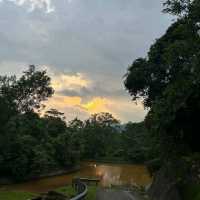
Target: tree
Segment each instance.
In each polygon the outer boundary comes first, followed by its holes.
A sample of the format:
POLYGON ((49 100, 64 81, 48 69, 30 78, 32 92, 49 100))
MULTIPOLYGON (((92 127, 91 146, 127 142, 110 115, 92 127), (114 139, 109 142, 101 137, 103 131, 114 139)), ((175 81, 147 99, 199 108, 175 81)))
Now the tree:
POLYGON ((17 114, 17 110, 16 105, 14 101, 12 101, 12 94, 11 89, 12 91, 12 85, 15 84, 16 80, 16 77, 14 76, 9 77, 5 76, 0 76, 0 111, 0 136, 4 131, 5 125, 11 116, 17 114))
POLYGON ((47 118, 58 118, 62 120, 66 120, 65 119, 64 113, 57 111, 59 110, 53 109, 49 109, 51 110, 46 111, 44 116, 47 118))
POLYGON ((47 100, 48 97, 51 97, 54 91, 50 84, 50 79, 51 78, 46 75, 46 71, 36 71, 35 65, 31 65, 28 70, 24 72, 22 76, 17 80, 15 76, 9 77, 1 77, 0 82, 1 82, 0 89, 1 87, 0 95, 6 99, 6 100, 15 104, 19 112, 28 112, 34 110, 34 109, 39 110, 41 107, 41 102, 47 100))
POLYGON ((116 145, 116 139, 118 131, 117 128, 119 124, 119 121, 112 116, 112 114, 108 113, 99 113, 92 115, 87 121, 86 119, 84 130, 84 138, 86 138, 84 146, 85 147, 84 149, 85 157, 94 159, 95 158, 112 157, 115 153, 118 147, 114 146, 116 145))
POLYGON ((71 131, 77 133, 83 129, 84 127, 84 122, 82 121, 77 118, 73 119, 73 120, 69 122, 68 127, 71 131))
POLYGON ((67 127, 66 124, 65 120, 64 113, 62 113, 55 109, 51 109, 47 111, 46 111, 43 119, 45 124, 45 126, 47 131, 50 136, 55 137, 59 135, 60 134, 66 133, 65 132, 67 127))
POLYGON ((101 112, 103 113, 99 113, 91 115, 91 116, 87 121, 87 122, 97 124, 101 126, 101 125, 106 126, 117 126, 119 124, 119 120, 118 120, 111 115, 113 114, 107 113, 101 112))
POLYGON ((36 71, 34 66, 30 66, 28 70, 24 72, 22 76, 18 79, 14 76, 9 77, 7 76, 0 76, 0 146, 0 175, 7 176, 16 180, 22 180, 44 174, 52 171, 53 170, 61 169, 74 166, 78 160, 79 162, 79 155, 74 150, 72 139, 70 134, 67 130, 66 122, 64 120, 63 114, 55 109, 49 110, 43 118, 37 112, 42 106, 42 102, 53 95, 53 89, 50 84, 50 77, 47 76, 46 71, 36 71))
POLYGON ((150 111, 147 116, 145 122, 153 134, 156 135, 165 153, 167 152, 169 156, 175 152, 183 153, 189 149, 191 151, 200 151, 199 145, 197 143, 194 139, 198 135, 193 131, 192 127, 198 127, 198 114, 200 110, 199 104, 200 94, 200 50, 199 46, 200 42, 200 38, 198 34, 198 29, 197 22, 199 19, 199 13, 194 14, 199 5, 199 1, 193 1, 187 4, 186 3, 187 1, 167 1, 166 4, 170 9, 176 9, 172 6, 176 3, 187 6, 188 10, 184 16, 179 18, 175 23, 170 26, 166 33, 153 44, 150 48, 147 59, 137 59, 128 70, 127 74, 125 76, 125 86, 134 99, 135 100, 139 98, 144 100, 144 106, 150 108, 150 111))
POLYGON ((200 8, 200 4, 199 0, 167 0, 164 4, 164 12, 179 16, 179 18, 187 18, 189 20, 193 21, 195 23, 199 23, 200 21, 200 11, 199 13, 200 8))
POLYGON ((41 102, 47 100, 47 98, 52 96, 53 92, 54 92, 52 87, 51 86, 50 77, 46 75, 46 71, 45 70, 41 71, 36 71, 35 65, 31 65, 28 70, 24 72, 23 76, 18 80, 16 85, 14 86, 15 96, 18 108, 21 112, 24 112, 35 109, 39 109, 41 106, 41 102))
POLYGON ((69 133, 70 137, 70 143, 73 150, 75 152, 80 155, 78 156, 80 157, 84 157, 85 143, 85 142, 87 139, 85 138, 84 131, 85 126, 84 122, 80 120, 77 118, 74 119, 68 123, 68 125, 67 129, 69 133))
POLYGON ((125 86, 133 98, 133 100, 144 99, 144 105, 147 107, 151 107, 154 101, 159 98, 163 95, 163 91, 172 83, 176 81, 180 76, 192 76, 194 72, 193 71, 191 63, 198 57, 199 46, 199 42, 200 38, 197 33, 196 27, 192 24, 188 24, 188 21, 184 19, 181 19, 176 22, 170 26, 165 35, 158 39, 155 44, 152 45, 148 54, 148 59, 137 59, 128 69, 128 71, 125 76, 125 86))
POLYGON ((150 151, 150 145, 152 144, 149 144, 150 140, 150 138, 148 138, 147 130, 145 127, 144 122, 138 123, 134 123, 128 122, 130 123, 126 124, 125 128, 122 133, 121 137, 122 143, 123 155, 126 160, 134 162, 143 162, 149 159, 150 159, 150 157, 147 152, 150 151))
POLYGON ((165 9, 162 11, 176 15, 181 15, 183 13, 188 13, 189 9, 191 6, 192 1, 190 0, 167 0, 164 4, 165 9))

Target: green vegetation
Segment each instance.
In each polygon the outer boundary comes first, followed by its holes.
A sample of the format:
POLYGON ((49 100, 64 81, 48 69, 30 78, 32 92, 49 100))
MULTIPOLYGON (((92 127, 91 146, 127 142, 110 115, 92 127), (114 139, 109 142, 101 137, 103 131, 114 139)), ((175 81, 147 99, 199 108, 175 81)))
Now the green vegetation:
POLYGON ((35 66, 30 66, 18 80, 15 76, 7 77, 0 77, 0 127, 0 176, 9 177, 16 180, 21 180, 30 178, 53 171, 70 168, 78 163, 79 157, 79 152, 77 151, 77 147, 73 146, 72 140, 71 138, 72 134, 66 130, 67 126, 64 120, 63 114, 54 109, 47 111, 44 116, 40 117, 40 112, 43 106, 42 102, 53 95, 53 89, 50 85, 50 78, 47 76, 46 71, 36 71, 35 66))
POLYGON ((119 121, 114 118, 108 113, 102 113, 93 115, 89 119, 85 121, 83 128, 81 129, 83 137, 84 148, 83 157, 85 159, 90 159, 102 161, 108 161, 121 162, 125 161, 134 162, 144 162, 147 156, 146 151, 148 148, 148 144, 144 142, 144 137, 147 133, 144 127, 143 123, 136 124, 131 122, 127 124, 122 126, 119 121))
POLYGON ((145 157, 145 151, 142 138, 146 132, 143 123, 139 124, 135 124, 129 123, 122 128, 120 122, 108 113, 101 113, 92 115, 89 119, 83 121, 75 119, 67 123, 65 120, 64 113, 60 112, 53 108, 44 112, 44 107, 43 102, 52 96, 54 91, 51 85, 50 79, 45 71, 37 71, 35 66, 30 66, 28 70, 24 72, 22 76, 17 79, 15 76, 0 76, 0 111, 0 142, 0 176, 13 179, 19 181, 32 178, 62 169, 67 169, 79 164, 80 159, 95 159, 122 160, 138 162, 143 161, 145 157), (44 115, 39 114, 43 111, 44 115))
MULTIPOLYGON (((69 197, 70 197, 74 196, 75 192, 72 186, 68 186, 66 187, 58 188, 56 191, 64 194, 68 196, 69 197)), ((86 197, 86 200, 95 200, 96 196, 97 186, 88 186, 88 193, 86 197)))
POLYGON ((5 200, 26 200, 36 196, 36 195, 31 193, 25 192, 21 192, 17 191, 19 192, 9 191, 1 191, 0 189, 0 199, 5 200))
MULTIPOLYGON (((178 16, 175 22, 170 26, 165 34, 157 40, 151 47, 146 58, 139 58, 135 60, 126 73, 124 83, 126 88, 135 101, 142 100, 144 105, 149 111, 145 119, 145 125, 152 140, 150 142, 152 147, 147 151, 153 152, 152 157, 153 161, 149 162, 152 168, 157 170, 162 166, 179 166, 181 163, 181 167, 173 170, 175 171, 179 170, 180 175, 177 180, 177 184, 182 185, 197 185, 199 182, 199 178, 196 178, 199 172, 200 167, 199 160, 194 159, 194 155, 200 155, 200 148, 198 140, 199 118, 200 106, 199 102, 200 98, 200 1, 196 0, 192 1, 188 0, 167 0, 164 4, 164 12, 170 13, 178 16), (189 157, 190 163, 182 158, 189 157), (195 170, 191 170, 193 166, 197 166, 195 170)), ((191 200, 200 198, 198 192, 199 188, 195 186, 187 189, 189 196, 186 198, 191 200)))
POLYGON ((198 184, 192 184, 190 185, 186 185, 181 188, 182 192, 183 200, 199 200, 200 198, 200 185, 198 184))
POLYGON ((67 187, 62 187, 55 190, 55 191, 63 194, 69 197, 73 197, 76 193, 73 187, 71 186, 65 186, 67 187))
POLYGON ((185 153, 184 149, 190 151, 200 151, 199 146, 196 140, 195 141, 196 134, 193 130, 198 127, 198 122, 197 122, 199 110, 200 84, 199 58, 200 48, 199 49, 200 38, 198 33, 199 27, 199 15, 198 13, 194 16, 196 9, 199 5, 199 1, 195 1, 187 6, 186 1, 179 1, 167 1, 167 10, 178 12, 177 8, 188 7, 189 11, 186 13, 170 26, 166 33, 153 44, 150 49, 147 58, 140 58, 134 61, 132 65, 130 66, 126 75, 125 86, 130 93, 134 100, 143 98, 144 106, 150 109, 150 110, 145 120, 145 124, 159 142, 163 148, 163 152, 170 154, 175 150, 176 152, 185 153))
POLYGON ((88 189, 88 194, 86 198, 86 200, 92 200, 96 199, 96 197, 97 187, 95 186, 89 186, 88 189))
MULTIPOLYGON (((5 200, 26 200, 37 196, 37 194, 30 193, 28 192, 12 191, 8 191, 0 190, 0 199, 5 200)), ((73 197, 76 193, 73 187, 71 186, 67 186, 65 187, 59 188, 54 191, 56 191, 60 193, 64 194, 70 198, 73 197)), ((94 200, 96 197, 97 186, 88 186, 88 193, 86 199, 87 200, 94 200)))

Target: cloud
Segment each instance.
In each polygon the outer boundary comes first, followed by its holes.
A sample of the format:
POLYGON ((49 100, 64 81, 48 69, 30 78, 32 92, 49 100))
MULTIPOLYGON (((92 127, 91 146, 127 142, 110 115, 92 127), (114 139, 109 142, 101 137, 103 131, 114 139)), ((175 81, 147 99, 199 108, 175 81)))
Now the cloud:
POLYGON ((80 73, 71 74, 57 71, 55 68, 47 66, 42 66, 39 68, 46 69, 48 73, 52 78, 52 85, 55 89, 55 93, 53 97, 49 99, 46 103, 46 110, 51 108, 55 108, 65 113, 66 119, 71 120, 76 117, 77 117, 83 120, 87 118, 92 114, 102 112, 107 112, 112 113, 115 117, 119 119, 123 122, 126 122, 130 118, 135 121, 142 121, 146 112, 141 103, 137 105, 127 98, 124 91, 110 86, 106 88, 99 85, 98 81, 92 80, 92 78, 80 73))
POLYGON ((87 103, 81 105, 83 109, 84 108, 85 109, 91 114, 102 112, 109 112, 108 108, 107 108, 109 104, 111 104, 110 100, 105 98, 97 97, 93 98, 90 102, 89 100, 87 103))
POLYGON ((67 0, 4 0, 0 5, 0 41, 1 45, 0 52, 0 74, 9 74, 18 73, 26 69, 29 64, 50 66, 48 72, 52 79, 52 85, 56 88, 56 92, 53 98, 48 101, 49 105, 66 113, 67 119, 76 116, 81 118, 85 118, 92 112, 97 111, 110 111, 124 121, 132 120, 136 121, 144 119, 146 113, 141 106, 137 106, 131 101, 131 97, 124 91, 122 78, 126 71, 128 65, 132 63, 135 58, 146 55, 147 50, 154 40, 164 33, 167 27, 171 22, 171 18, 161 13, 162 7, 160 0, 108 0, 73 0, 71 3, 67 0), (27 8, 35 12, 26 12, 27 8))
POLYGON ((113 116, 119 119, 123 122, 127 122, 129 120, 127 119, 132 120, 136 122, 142 121, 147 112, 143 108, 142 103, 137 105, 130 101, 128 102, 125 100, 108 98, 94 97, 91 99, 85 102, 82 100, 84 99, 78 96, 76 97, 61 96, 56 94, 55 96, 50 99, 46 103, 46 107, 45 111, 51 108, 55 108, 65 113, 66 118, 67 120, 71 120, 77 117, 83 120, 87 118, 92 114, 102 112, 108 112, 113 114, 113 116))
POLYGON ((73 0, 67 0, 68 3, 72 3, 73 0))
POLYGON ((89 113, 81 107, 81 103, 82 101, 80 97, 72 97, 62 96, 55 94, 53 97, 48 100, 45 104, 46 106, 45 111, 51 108, 55 108, 65 113, 66 119, 68 121, 73 119, 76 117, 80 118, 81 119, 86 119, 89 115, 89 113))
POLYGON ((84 77, 81 73, 76 73, 78 74, 71 75, 63 74, 55 75, 52 80, 52 87, 58 92, 65 90, 67 87, 67 89, 72 91, 73 90, 79 90, 84 87, 88 87, 90 83, 90 81, 85 78, 84 77))
POLYGON ((7 1, 12 2, 18 6, 27 6, 29 7, 29 11, 32 11, 36 9, 45 9, 47 13, 53 12, 55 9, 53 5, 52 4, 51 0, 1 0, 0 2, 7 1))
POLYGON ((28 64, 24 62, 12 61, 1 61, 0 64, 0 76, 4 76, 7 75, 9 76, 16 75, 16 77, 20 77, 22 75, 23 71, 27 70, 28 68, 28 64))
MULTIPOLYGON (((112 113, 115 117, 119 119, 123 122, 127 122, 128 120, 139 121, 143 120, 146 113, 141 104, 136 105, 131 101, 128 95, 127 96, 125 91, 121 90, 116 86, 109 85, 109 87, 105 87, 99 84, 98 85, 99 81, 92 79, 95 77, 88 77, 87 75, 80 73, 69 73, 60 71, 56 68, 51 66, 37 66, 37 70, 46 70, 48 74, 52 80, 52 85, 55 89, 55 93, 52 98, 45 102, 46 107, 44 111, 51 108, 55 108, 62 112, 64 112, 67 120, 71 120, 77 117, 83 120, 87 118, 92 114, 102 112, 108 112, 112 113)), ((0 69, 1 75, 9 74, 10 75, 15 74, 19 76, 26 70, 28 65, 26 63, 10 62, 0 62, 0 69)))
POLYGON ((101 84, 99 84, 93 80, 89 87, 82 87, 78 89, 74 89, 64 88, 58 92, 60 94, 73 97, 75 96, 79 96, 86 99, 90 99, 95 96, 98 96, 102 98, 113 97, 119 98, 124 97, 126 98, 127 94, 128 93, 124 90, 120 88, 103 87, 103 85, 101 84))

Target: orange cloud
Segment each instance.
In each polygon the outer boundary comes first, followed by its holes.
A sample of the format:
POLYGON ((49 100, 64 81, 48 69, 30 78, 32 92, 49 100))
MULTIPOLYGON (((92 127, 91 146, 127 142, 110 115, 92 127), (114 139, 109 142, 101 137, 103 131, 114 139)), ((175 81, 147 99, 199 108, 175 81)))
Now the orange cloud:
POLYGON ((63 109, 66 107, 74 107, 74 106, 82 109, 90 113, 93 113, 104 112, 108 111, 107 106, 112 103, 107 99, 105 98, 96 97, 86 103, 82 103, 82 98, 77 96, 78 97, 71 97, 67 96, 55 95, 55 96, 48 100, 48 101, 46 104, 47 108, 54 107, 59 109, 63 109))
POLYGON ((72 106, 76 106, 81 105, 81 101, 82 101, 80 97, 73 97, 63 96, 55 95, 55 96, 48 100, 47 104, 46 102, 46 106, 47 108, 51 108, 64 109, 66 107, 72 106))
POLYGON ((94 98, 90 101, 84 104, 82 104, 82 107, 85 109, 91 114, 102 112, 107 112, 109 111, 107 107, 110 103, 111 104, 110 100, 109 100, 105 98, 96 97, 94 98))
POLYGON ((66 75, 68 74, 53 75, 52 80, 52 87, 58 92, 63 90, 67 88, 68 89, 74 90, 75 89, 79 89, 83 87, 88 87, 90 84, 90 80, 87 80, 82 74, 78 73, 75 75, 66 75))
POLYGON ((113 114, 113 116, 119 119, 124 122, 129 120, 138 121, 143 120, 145 115, 148 111, 144 111, 142 104, 140 103, 137 105, 130 100, 125 97, 118 98, 108 97, 104 97, 104 98, 94 95, 90 100, 86 101, 84 97, 78 96, 69 96, 63 95, 59 92, 66 90, 66 89, 74 91, 80 91, 83 87, 88 88, 92 87, 92 81, 82 74, 78 73, 74 75, 66 74, 62 74, 56 71, 53 71, 51 67, 46 67, 47 71, 50 72, 52 79, 52 85, 55 89, 55 93, 53 97, 49 99, 46 103, 46 110, 51 108, 55 108, 62 112, 64 112, 68 121, 76 117, 81 118, 79 119, 84 119, 88 118, 92 114, 102 112, 108 112, 113 114))
POLYGON ((54 97, 50 98, 48 102, 46 104, 46 110, 51 108, 55 108, 62 112, 64 112, 66 115, 67 120, 70 120, 76 117, 83 119, 85 119, 92 114, 97 113, 104 112, 108 112, 113 114, 113 116, 122 121, 132 120, 135 121, 139 121, 143 120, 145 115, 147 111, 144 111, 142 104, 140 103, 137 105, 130 101, 119 99, 103 98, 99 97, 95 97, 85 103, 84 103, 82 98, 78 96, 74 97, 65 96, 59 95, 56 94, 54 97))

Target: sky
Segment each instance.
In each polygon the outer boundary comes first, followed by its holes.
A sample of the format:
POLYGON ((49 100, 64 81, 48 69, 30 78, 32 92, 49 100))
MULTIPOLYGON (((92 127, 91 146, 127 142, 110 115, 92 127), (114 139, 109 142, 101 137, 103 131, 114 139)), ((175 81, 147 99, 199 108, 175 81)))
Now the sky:
POLYGON ((100 112, 110 112, 117 118, 124 122, 132 121, 138 122, 143 120, 147 112, 141 103, 134 103, 125 89, 123 85, 123 77, 127 69, 137 57, 145 57, 151 44, 165 32, 168 26, 172 23, 172 19, 167 15, 162 13, 162 0, 0 0, 0 75, 8 75, 15 74, 19 76, 30 64, 36 65, 38 69, 46 69, 49 75, 52 79, 52 85, 55 90, 54 96, 46 102, 46 109, 55 108, 65 113, 67 121, 77 117, 81 119, 86 119, 92 114, 100 112))

